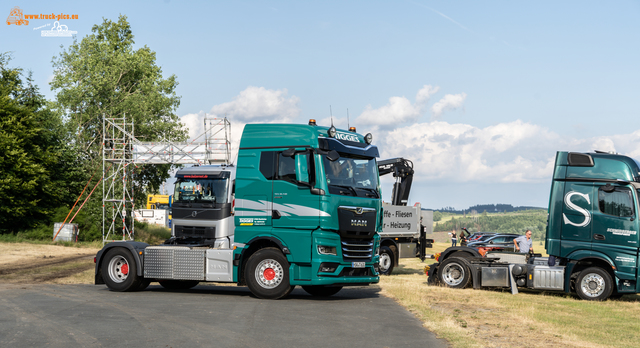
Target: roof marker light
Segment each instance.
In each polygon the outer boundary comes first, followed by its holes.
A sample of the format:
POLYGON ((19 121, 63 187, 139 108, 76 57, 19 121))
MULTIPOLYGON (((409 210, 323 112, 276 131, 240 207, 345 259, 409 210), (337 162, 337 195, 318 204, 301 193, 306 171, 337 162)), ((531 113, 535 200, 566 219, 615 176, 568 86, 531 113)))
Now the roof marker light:
POLYGON ((308 124, 312 126, 316 126, 317 124, 316 125, 316 120, 314 119, 309 119, 309 123, 308 124))
POLYGON ((349 131, 354 132, 356 132, 356 127, 349 127, 349 131))

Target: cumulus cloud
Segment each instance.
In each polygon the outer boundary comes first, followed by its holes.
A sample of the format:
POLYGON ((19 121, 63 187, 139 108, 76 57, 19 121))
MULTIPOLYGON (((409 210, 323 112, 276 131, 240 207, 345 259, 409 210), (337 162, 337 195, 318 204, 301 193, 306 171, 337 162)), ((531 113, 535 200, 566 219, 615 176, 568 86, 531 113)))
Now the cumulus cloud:
POLYGON ((463 104, 467 96, 466 93, 461 93, 459 94, 447 94, 440 100, 432 106, 431 110, 435 118, 439 118, 445 110, 452 110, 460 108, 463 104))
POLYGON ((411 103, 411 101, 405 97, 394 96, 389 98, 389 103, 375 110, 370 104, 365 109, 362 114, 357 117, 355 121, 381 127, 388 127, 403 123, 416 121, 423 113, 428 101, 431 96, 439 91, 439 87, 434 87, 430 85, 425 85, 417 93, 415 103, 411 103))
POLYGON ((213 106, 207 114, 203 110, 198 113, 181 116, 181 121, 188 132, 191 141, 205 141, 204 116, 221 118, 226 116, 232 124, 229 136, 231 142, 232 158, 235 158, 244 126, 248 123, 260 122, 267 123, 290 123, 301 113, 298 106, 299 98, 295 96, 288 96, 288 89, 274 90, 250 86, 238 94, 232 101, 213 106))
POLYGON ((299 98, 295 96, 289 97, 287 89, 273 90, 260 87, 249 86, 231 101, 217 105, 211 108, 211 113, 222 117, 226 116, 242 122, 261 121, 277 118, 286 122, 295 118, 300 114, 300 110, 298 106, 299 98))
POLYGON ((632 156, 640 155, 640 130, 627 134, 603 136, 581 139, 569 139, 538 125, 517 120, 481 128, 466 124, 453 124, 440 121, 436 121, 397 128, 385 134, 378 143, 382 151, 382 158, 403 157, 413 160, 417 181, 475 182, 486 183, 538 183, 548 181, 552 175, 556 151, 572 151, 589 152, 596 150, 617 151, 632 156))

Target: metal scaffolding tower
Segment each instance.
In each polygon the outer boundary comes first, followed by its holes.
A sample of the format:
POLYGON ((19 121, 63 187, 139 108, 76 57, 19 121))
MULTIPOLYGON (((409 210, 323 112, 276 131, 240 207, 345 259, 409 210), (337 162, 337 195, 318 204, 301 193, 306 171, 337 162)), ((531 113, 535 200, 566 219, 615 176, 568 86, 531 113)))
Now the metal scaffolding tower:
POLYGON ((230 123, 227 118, 204 117, 204 133, 189 142, 176 142, 165 140, 154 142, 142 142, 135 138, 133 122, 127 124, 126 115, 121 118, 103 118, 103 234, 103 244, 115 240, 116 236, 122 236, 122 240, 134 240, 134 188, 132 180, 133 170, 136 164, 230 164, 230 123))

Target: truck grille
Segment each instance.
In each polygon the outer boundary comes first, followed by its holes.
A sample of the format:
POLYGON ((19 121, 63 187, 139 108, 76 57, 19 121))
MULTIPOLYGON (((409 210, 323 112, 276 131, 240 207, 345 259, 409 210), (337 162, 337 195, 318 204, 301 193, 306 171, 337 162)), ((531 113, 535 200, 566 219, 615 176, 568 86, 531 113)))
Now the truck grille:
POLYGON ((351 239, 342 239, 341 244, 343 259, 345 261, 351 262, 354 261, 371 261, 373 253, 373 240, 351 239))

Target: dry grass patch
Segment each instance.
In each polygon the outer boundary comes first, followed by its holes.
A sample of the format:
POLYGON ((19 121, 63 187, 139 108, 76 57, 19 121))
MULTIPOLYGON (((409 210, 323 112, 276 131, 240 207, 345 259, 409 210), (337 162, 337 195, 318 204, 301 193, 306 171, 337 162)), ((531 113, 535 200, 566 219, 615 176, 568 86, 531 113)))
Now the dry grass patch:
MULTIPOLYGON (((453 289, 437 286, 428 286, 423 271, 425 264, 416 259, 403 259, 392 276, 382 277, 380 283, 383 294, 393 298, 423 321, 425 327, 449 341, 455 347, 611 347, 636 347, 640 337, 640 295, 627 295, 620 301, 592 302, 583 301, 563 293, 556 293, 525 290, 516 296, 507 291, 495 290, 453 289)), ((443 245, 435 245, 435 252, 440 251, 443 245)), ((426 262, 433 263, 433 259, 426 262)))
POLYGON ((92 246, 88 247, 66 246, 46 244, 14 243, 0 243, 0 281, 8 283, 57 283, 64 284, 93 283, 93 258, 99 249, 92 246))

